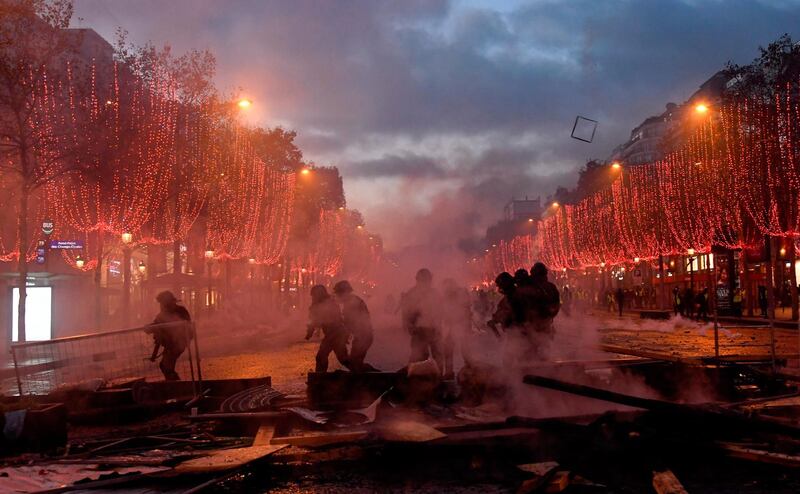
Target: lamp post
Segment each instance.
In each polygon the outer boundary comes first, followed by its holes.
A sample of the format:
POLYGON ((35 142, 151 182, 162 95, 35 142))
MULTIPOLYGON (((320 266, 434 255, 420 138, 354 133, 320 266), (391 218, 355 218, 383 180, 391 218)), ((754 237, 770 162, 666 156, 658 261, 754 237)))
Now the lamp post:
POLYGON ((250 267, 250 305, 252 306, 254 305, 255 289, 255 266, 256 262, 255 258, 248 258, 248 263, 250 267))
POLYGON ((692 248, 687 249, 688 259, 688 265, 690 272, 690 289, 694 292, 694 270, 695 250, 692 248))
POLYGON ((209 246, 204 253, 204 256, 206 260, 207 286, 207 296, 206 303, 207 309, 209 313, 211 312, 212 294, 212 284, 211 263, 213 259, 214 255, 214 250, 209 246))
POLYGON ((121 234, 121 238, 123 249, 123 294, 122 301, 123 323, 126 328, 130 322, 130 299, 131 277, 131 269, 130 267, 132 250, 131 245, 133 238, 133 234, 126 232, 121 234))

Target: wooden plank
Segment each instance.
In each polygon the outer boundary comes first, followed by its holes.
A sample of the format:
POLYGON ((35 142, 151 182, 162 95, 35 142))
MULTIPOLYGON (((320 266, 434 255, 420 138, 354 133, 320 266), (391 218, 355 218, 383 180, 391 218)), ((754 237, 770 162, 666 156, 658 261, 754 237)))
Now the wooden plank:
POLYGON ((545 492, 549 494, 553 494, 562 492, 568 488, 570 484, 571 475, 569 471, 558 471, 550 480, 547 485, 545 492))
POLYGON ((652 485, 657 494, 688 494, 687 492, 675 475, 669 470, 659 472, 653 472, 653 476, 652 485))
POLYGON ((288 446, 289 445, 263 445, 243 448, 236 448, 232 449, 218 450, 207 456, 193 459, 181 463, 175 467, 175 472, 180 474, 187 473, 208 473, 236 469, 255 461, 270 455, 288 446))
POLYGON ((800 456, 796 456, 757 449, 749 448, 738 445, 727 443, 719 443, 719 446, 725 451, 728 456, 736 458, 761 463, 765 463, 779 465, 794 468, 800 467, 800 456))
POLYGON ((524 480, 517 490, 516 494, 533 494, 540 491, 546 486, 557 471, 559 463, 550 461, 552 462, 545 462, 529 464, 517 465, 517 468, 527 473, 531 473, 535 477, 524 480))
POLYGON ((271 444, 285 444, 302 447, 316 447, 353 442, 364 439, 368 436, 369 432, 365 430, 352 431, 336 433, 328 433, 312 434, 293 436, 275 437, 271 439, 271 444))
POLYGON ((376 427, 376 432, 379 438, 391 442, 426 442, 447 437, 447 435, 423 423, 409 420, 396 420, 384 423, 376 427))
POLYGON ((594 387, 562 381, 542 376, 527 375, 522 379, 525 383, 596 399, 644 409, 657 411, 680 416, 682 420, 690 420, 719 427, 743 427, 755 430, 783 433, 795 437, 800 436, 800 428, 789 422, 771 417, 752 417, 738 411, 724 408, 713 404, 682 404, 661 400, 637 397, 594 387))
POLYGON ((275 432, 275 427, 272 425, 262 424, 259 428, 253 441, 252 446, 261 446, 270 444, 275 432))

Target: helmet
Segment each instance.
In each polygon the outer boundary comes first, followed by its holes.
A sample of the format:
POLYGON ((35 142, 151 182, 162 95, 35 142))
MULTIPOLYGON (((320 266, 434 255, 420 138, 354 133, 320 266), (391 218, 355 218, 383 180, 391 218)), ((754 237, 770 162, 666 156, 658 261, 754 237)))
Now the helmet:
POLYGON ((510 273, 506 272, 502 272, 495 278, 495 283, 500 290, 504 290, 513 287, 515 282, 514 278, 510 273))
POLYGON ((416 274, 415 278, 417 282, 424 283, 431 283, 433 279, 432 273, 426 268, 421 268, 416 274))
POLYGON ((158 303, 162 304, 175 303, 179 301, 171 291, 167 290, 168 291, 163 291, 157 294, 156 299, 158 303))
POLYGON ((312 302, 321 302, 329 297, 327 290, 324 285, 315 285, 311 287, 310 293, 312 302))
POLYGON ((547 276, 548 270, 545 265, 541 262, 536 262, 531 269, 531 276, 538 278, 542 277, 546 278, 547 276))
POLYGON ((339 294, 351 293, 354 290, 348 280, 343 280, 336 283, 333 288, 334 293, 339 294))

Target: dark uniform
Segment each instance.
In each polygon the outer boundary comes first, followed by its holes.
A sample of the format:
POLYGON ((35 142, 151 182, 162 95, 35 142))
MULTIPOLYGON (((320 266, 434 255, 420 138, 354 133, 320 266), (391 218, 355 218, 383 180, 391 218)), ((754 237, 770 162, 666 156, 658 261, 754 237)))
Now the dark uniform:
POLYGON ((402 326, 411 335, 411 349, 410 362, 417 362, 426 360, 431 356, 442 370, 444 366, 442 342, 441 321, 441 299, 438 292, 432 285, 432 276, 427 269, 422 269, 416 275, 417 284, 407 292, 402 295, 400 304, 402 317, 402 326))
POLYGON ((341 313, 338 305, 328 294, 324 286, 318 285, 311 288, 312 298, 312 303, 309 309, 309 321, 306 339, 310 339, 316 329, 321 328, 324 336, 316 355, 316 372, 327 372, 329 353, 334 352, 339 362, 346 367, 350 368, 347 346, 349 335, 345 329, 341 313))
MULTIPOLYGON (((170 325, 172 326, 150 328, 146 331, 152 334, 154 339, 154 348, 151 357, 151 361, 155 360, 160 347, 164 348, 161 361, 159 367, 167 381, 173 381, 181 379, 175 370, 178 358, 186 349, 192 336, 192 329, 181 325, 170 325)), ((187 308, 177 304, 178 300, 171 292, 166 291, 158 294, 156 298, 161 305, 161 310, 154 320, 153 325, 179 322, 183 321, 190 322, 191 318, 187 308)))
POLYGON ((553 322, 560 310, 561 304, 560 293, 557 287, 547 279, 547 268, 541 263, 536 263, 531 270, 531 285, 524 290, 525 300, 525 322, 523 332, 528 342, 528 354, 542 358, 546 356, 555 333, 553 322))
POLYGON ((346 331, 353 335, 353 340, 350 352, 349 362, 352 369, 356 371, 367 371, 376 370, 370 365, 364 363, 366 355, 373 342, 373 329, 370 315, 367 305, 361 298, 354 294, 351 286, 346 280, 335 284, 334 291, 341 306, 343 320, 346 331))

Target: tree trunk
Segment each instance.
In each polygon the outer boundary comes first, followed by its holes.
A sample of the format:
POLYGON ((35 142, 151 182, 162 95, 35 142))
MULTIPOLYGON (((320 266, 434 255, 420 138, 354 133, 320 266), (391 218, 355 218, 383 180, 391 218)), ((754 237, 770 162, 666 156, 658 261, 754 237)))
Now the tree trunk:
POLYGON ((790 273, 789 275, 790 285, 792 320, 797 322, 799 313, 798 300, 798 291, 795 264, 797 257, 796 249, 794 240, 792 238, 791 247, 789 251, 790 273))
POLYGON ((103 253, 104 233, 101 227, 97 232, 97 250, 96 254, 97 258, 97 264, 94 275, 95 291, 95 330, 99 330, 102 323, 102 290, 101 286, 103 263, 103 253))
POLYGON ((29 197, 30 193, 28 187, 23 184, 20 196, 20 206, 18 218, 18 235, 19 247, 18 270, 19 277, 18 278, 19 299, 18 308, 18 341, 22 342, 26 341, 26 307, 27 291, 26 287, 28 270, 27 258, 28 232, 28 213, 29 197))

